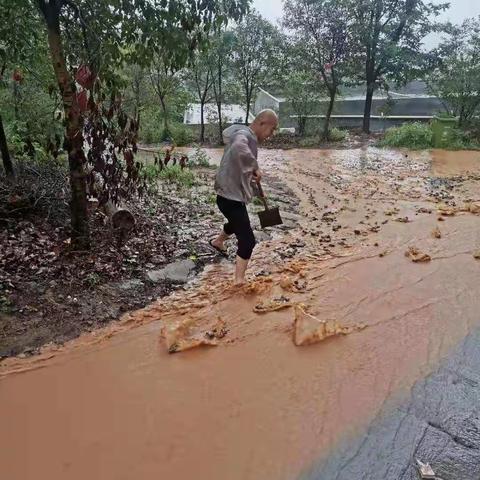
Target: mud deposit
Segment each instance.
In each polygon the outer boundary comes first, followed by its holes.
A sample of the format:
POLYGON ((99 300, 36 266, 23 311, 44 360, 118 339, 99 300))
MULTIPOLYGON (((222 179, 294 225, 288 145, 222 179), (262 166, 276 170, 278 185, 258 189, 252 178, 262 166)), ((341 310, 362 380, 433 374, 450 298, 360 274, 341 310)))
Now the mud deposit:
MULTIPOLYGON (((414 478, 411 465, 416 456, 435 465, 444 480, 479 478, 478 463, 471 455, 478 447, 478 402, 455 399, 463 395, 478 396, 477 376, 468 374, 469 359, 479 359, 471 347, 480 326, 480 262, 473 256, 480 248, 480 154, 470 153, 465 165, 456 163, 456 152, 409 153, 370 149, 331 151, 298 150, 261 152, 261 162, 271 175, 270 184, 283 183, 298 197, 298 214, 288 213, 293 224, 258 245, 248 287, 239 289, 231 287, 232 264, 224 262, 209 268, 197 283, 123 319, 119 325, 83 337, 59 350, 45 349, 42 356, 27 360, 9 360, 1 365, 0 398, 0 462, 5 478, 94 479, 106 480, 164 478, 191 479, 273 479, 414 478), (330 337, 317 344, 296 347, 293 340, 296 305, 307 314, 339 325, 350 334, 330 337), (175 328, 193 338, 208 338, 216 344, 169 355, 165 337, 175 328), (270 306, 277 302, 289 302, 283 309, 258 313, 260 304, 270 306), (429 261, 415 261, 408 252, 428 255, 429 261)), ((281 194, 275 201, 282 208, 281 194)))

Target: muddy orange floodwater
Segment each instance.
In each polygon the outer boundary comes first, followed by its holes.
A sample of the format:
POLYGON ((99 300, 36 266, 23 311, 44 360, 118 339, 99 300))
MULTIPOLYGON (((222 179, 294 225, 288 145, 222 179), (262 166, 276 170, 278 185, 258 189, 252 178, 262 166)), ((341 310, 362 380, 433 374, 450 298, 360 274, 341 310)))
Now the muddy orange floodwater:
POLYGON ((472 256, 480 247, 480 218, 474 207, 480 201, 478 153, 469 152, 458 165, 458 154, 434 151, 415 154, 366 148, 357 150, 321 150, 261 151, 261 158, 266 170, 288 185, 298 197, 303 219, 300 227, 279 238, 259 245, 251 270, 252 282, 246 290, 229 287, 232 264, 224 263, 211 267, 195 285, 126 318, 114 327, 80 339, 56 351, 47 349, 41 358, 3 362, 0 372, 0 461, 2 478, 16 480, 42 479, 105 480, 166 478, 187 479, 290 479, 299 477, 344 441, 362 433, 376 413, 406 396, 414 382, 425 375, 480 322, 480 262, 472 256), (311 346, 297 347, 292 343, 294 308, 255 314, 255 305, 282 296, 320 319, 335 320, 343 326, 366 326, 348 335, 335 336, 311 346), (215 347, 203 347, 171 355, 167 352, 164 336, 169 327, 187 323, 198 336, 221 324, 226 332, 215 347), (430 260, 416 263, 404 254, 410 247, 428 255, 430 260))

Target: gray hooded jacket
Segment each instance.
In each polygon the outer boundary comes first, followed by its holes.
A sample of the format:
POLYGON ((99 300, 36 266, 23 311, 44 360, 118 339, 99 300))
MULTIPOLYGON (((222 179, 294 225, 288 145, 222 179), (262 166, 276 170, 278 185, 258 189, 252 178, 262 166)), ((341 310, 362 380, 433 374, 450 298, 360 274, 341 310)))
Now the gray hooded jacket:
POLYGON ((233 125, 224 130, 223 135, 225 146, 224 153, 215 180, 215 190, 217 194, 225 198, 245 203, 250 202, 253 196, 256 195, 256 190, 252 184, 252 176, 254 171, 258 169, 257 156, 257 137, 250 128, 244 125, 233 125))

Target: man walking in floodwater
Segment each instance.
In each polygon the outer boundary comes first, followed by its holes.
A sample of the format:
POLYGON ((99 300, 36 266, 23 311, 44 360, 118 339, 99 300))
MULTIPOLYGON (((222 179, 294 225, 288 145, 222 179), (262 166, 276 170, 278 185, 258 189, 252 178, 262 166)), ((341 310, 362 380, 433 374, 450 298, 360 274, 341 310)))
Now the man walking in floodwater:
POLYGON ((246 206, 253 198, 255 186, 253 182, 260 182, 262 176, 257 161, 257 144, 269 138, 277 128, 278 118, 274 110, 263 110, 256 117, 250 126, 240 125, 234 125, 224 130, 223 135, 225 150, 215 179, 215 190, 217 194, 217 204, 220 210, 227 220, 223 230, 217 238, 210 240, 210 245, 222 254, 226 254, 224 243, 234 233, 238 242, 234 283, 237 285, 245 283, 245 275, 249 261, 256 243, 246 206))

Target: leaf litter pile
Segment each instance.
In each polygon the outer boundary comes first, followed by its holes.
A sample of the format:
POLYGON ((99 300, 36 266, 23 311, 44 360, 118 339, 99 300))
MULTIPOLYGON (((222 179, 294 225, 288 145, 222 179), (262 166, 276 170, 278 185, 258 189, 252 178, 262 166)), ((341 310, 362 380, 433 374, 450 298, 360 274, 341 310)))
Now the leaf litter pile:
POLYGON ((157 192, 129 201, 125 205, 135 217, 136 223, 135 229, 124 242, 120 243, 113 233, 106 215, 93 204, 90 217, 93 247, 87 252, 71 252, 70 245, 67 176, 57 168, 54 172, 40 172, 38 183, 27 180, 28 186, 17 181, 18 193, 0 181, 0 359, 8 356, 33 354, 43 345, 50 342, 61 343, 118 318, 123 312, 145 306, 154 299, 169 293, 175 286, 167 281, 151 283, 145 274, 180 259, 191 258, 199 268, 213 257, 205 239, 219 223, 206 186, 212 183, 212 172, 202 170, 195 173, 196 185, 190 188, 181 188, 173 183, 164 182, 157 192))

